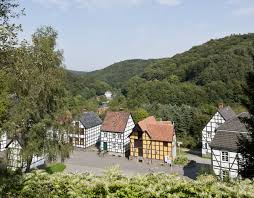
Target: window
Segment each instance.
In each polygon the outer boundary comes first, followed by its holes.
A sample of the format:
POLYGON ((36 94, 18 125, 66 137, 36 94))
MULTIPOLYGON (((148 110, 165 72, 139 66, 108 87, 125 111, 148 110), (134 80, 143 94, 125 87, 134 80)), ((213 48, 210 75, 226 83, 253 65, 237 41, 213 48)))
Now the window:
POLYGON ((112 148, 115 149, 116 148, 116 144, 114 143, 112 143, 112 148))
POLYGON ((208 132, 207 133, 208 138, 211 138, 211 132, 210 131, 208 132))
POLYGON ((166 147, 168 147, 168 143, 167 142, 163 142, 163 146, 166 147))
POLYGON ((80 128, 80 135, 84 135, 84 128, 80 128))
POLYGON ((207 149, 207 143, 204 144, 204 149, 207 149))
POLYGON ((121 134, 118 134, 118 139, 121 139, 121 134))
POLYGON ((228 162, 228 152, 224 152, 223 150, 222 155, 222 161, 227 162, 228 162))
POLYGON ((82 137, 80 140, 80 145, 84 145, 84 139, 82 137))
POLYGON ((229 171, 227 170, 222 170, 222 179, 224 180, 229 178, 229 171))
POLYGON ((114 132, 112 135, 113 139, 117 138, 116 137, 116 134, 114 132))

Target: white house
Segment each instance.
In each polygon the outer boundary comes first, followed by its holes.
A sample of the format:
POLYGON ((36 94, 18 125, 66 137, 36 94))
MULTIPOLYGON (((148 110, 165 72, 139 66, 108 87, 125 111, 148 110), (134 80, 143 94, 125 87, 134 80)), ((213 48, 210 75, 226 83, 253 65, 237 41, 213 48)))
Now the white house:
POLYGON ((100 150, 105 152, 109 152, 111 154, 121 156, 125 156, 126 152, 130 150, 130 140, 129 136, 133 129, 135 125, 133 120, 131 114, 126 112, 108 112, 102 124, 101 130, 100 143, 100 150))
POLYGON ((0 134, 0 151, 4 151, 7 144, 7 135, 5 131, 1 136, 0 134))
MULTIPOLYGON (((23 143, 22 138, 18 137, 13 138, 7 145, 6 147, 7 153, 6 151, 7 157, 7 168, 14 170, 20 169, 23 171, 25 171, 27 166, 26 159, 25 161, 22 157, 22 151, 23 143)), ((44 164, 45 162, 45 157, 34 155, 32 161, 30 168, 32 169, 44 164)))
POLYGON ((70 137, 70 141, 73 145, 73 146, 81 148, 86 148, 96 144, 98 141, 99 143, 100 131, 102 121, 99 117, 98 115, 93 112, 85 112, 80 118, 78 121, 74 121, 75 129, 75 133, 69 135, 70 137))
POLYGON ((111 100, 112 99, 112 95, 113 95, 111 91, 106 91, 105 94, 104 94, 107 99, 107 100, 111 100))
POLYGON ((211 153, 211 149, 209 145, 213 139, 215 135, 216 131, 217 128, 226 121, 236 116, 235 112, 228 106, 229 107, 223 107, 221 106, 215 114, 207 124, 202 131, 202 156, 210 155, 211 153))
POLYGON ((245 125, 239 118, 244 117, 249 114, 243 113, 227 121, 218 128, 214 137, 210 145, 212 154, 212 164, 213 170, 216 175, 222 179, 226 177, 234 179, 239 177, 238 170, 239 172, 239 161, 241 160, 241 156, 238 152, 238 147, 239 137, 243 136, 247 137, 248 131, 245 125))

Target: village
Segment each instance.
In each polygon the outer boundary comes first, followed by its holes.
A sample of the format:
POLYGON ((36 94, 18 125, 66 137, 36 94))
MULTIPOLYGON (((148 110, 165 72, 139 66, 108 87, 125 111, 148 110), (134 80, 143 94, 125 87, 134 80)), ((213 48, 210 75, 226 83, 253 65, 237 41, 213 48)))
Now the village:
MULTIPOLYGON (((84 111, 81 116, 73 121, 73 131, 68 134, 66 141, 73 145, 74 150, 71 154, 70 158, 65 161, 66 169, 65 171, 74 173, 91 172, 98 175, 103 174, 106 168, 117 166, 123 170, 124 174, 130 175, 160 172, 171 174, 176 174, 195 179, 200 171, 207 171, 211 170, 218 178, 223 179, 227 178, 234 179, 240 179, 239 170, 241 156, 238 152, 238 140, 242 135, 247 137, 248 131, 242 119, 250 116, 246 111, 237 115, 230 107, 219 104, 218 109, 214 116, 208 121, 202 132, 202 149, 193 151, 187 149, 181 148, 181 142, 177 141, 177 133, 174 122, 169 120, 162 120, 151 115, 135 124, 131 113, 122 111, 107 111, 107 103, 104 103, 102 107, 98 109, 98 112, 88 112, 84 111), (188 160, 186 164, 180 165, 174 162, 183 153, 187 153, 188 160), (97 113, 104 110, 107 113, 103 121, 97 113)), ((22 158, 22 137, 18 135, 11 139, 4 133, 1 138, 0 145, 1 156, 5 159, 7 168, 11 170, 26 170, 26 163, 22 158)), ((31 168, 34 169, 45 166, 48 162, 47 156, 41 155, 37 155, 32 158, 31 168)), ((108 91, 104 94, 108 101, 112 99, 112 93, 108 91)))

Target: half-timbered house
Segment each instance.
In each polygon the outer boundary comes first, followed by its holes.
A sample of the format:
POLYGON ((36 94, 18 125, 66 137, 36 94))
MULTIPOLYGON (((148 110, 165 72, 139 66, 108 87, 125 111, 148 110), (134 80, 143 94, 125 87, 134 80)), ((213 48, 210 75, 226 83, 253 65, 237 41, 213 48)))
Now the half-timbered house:
POLYGON ((70 141, 73 145, 74 147, 85 148, 92 146, 99 142, 100 132, 102 121, 99 117, 98 115, 93 112, 84 112, 78 121, 74 121, 74 133, 70 134, 70 141))
POLYGON ((167 161, 169 158, 171 161, 175 159, 176 155, 176 135, 175 131, 174 126, 170 121, 156 121, 155 117, 151 116, 137 123, 130 136, 130 154, 131 158, 136 158, 140 161, 147 159, 151 159, 162 160, 167 161))
POLYGON ((242 136, 248 137, 248 131, 245 125, 241 120, 242 117, 248 116, 247 112, 242 114, 227 121, 218 128, 214 137, 210 145, 211 149, 212 163, 213 170, 216 175, 222 179, 226 177, 234 179, 239 177, 238 173, 239 169, 239 161, 241 160, 241 156, 238 152, 238 146, 239 138, 242 136))
POLYGON ((110 154, 121 156, 125 156, 125 155, 129 150, 129 145, 130 141, 129 136, 133 129, 135 125, 133 120, 131 114, 126 112, 107 112, 106 116, 102 124, 101 130, 100 143, 100 150, 108 152, 110 154))
MULTIPOLYGON (((22 157, 22 149, 24 145, 22 138, 19 136, 18 136, 14 138, 10 140, 10 141, 6 146, 7 167, 8 169, 14 170, 21 169, 19 170, 25 171, 27 164, 26 160, 22 157)), ((32 161, 30 167, 32 169, 44 164, 45 162, 45 157, 41 156, 34 155, 32 159, 32 161)))
POLYGON ((207 124, 202 131, 202 156, 207 156, 211 154, 211 149, 209 145, 213 139, 215 135, 216 131, 217 128, 226 121, 236 116, 235 112, 228 106, 226 107, 220 106, 218 110, 215 114, 207 124))
POLYGON ((7 144, 7 134, 6 133, 2 133, 4 134, 0 135, 0 151, 4 151, 7 144))

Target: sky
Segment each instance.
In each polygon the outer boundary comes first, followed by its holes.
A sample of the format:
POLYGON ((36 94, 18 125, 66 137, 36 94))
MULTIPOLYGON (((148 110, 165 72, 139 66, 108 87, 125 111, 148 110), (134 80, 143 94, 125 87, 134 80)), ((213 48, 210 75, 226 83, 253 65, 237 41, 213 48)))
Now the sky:
POLYGON ((39 27, 45 25, 49 25, 55 28, 58 32, 58 36, 57 47, 64 51, 64 64, 69 69, 81 71, 91 71, 103 68, 112 64, 123 60, 140 58, 144 59, 155 58, 170 57, 178 53, 184 52, 194 46, 199 45, 209 40, 223 37, 231 34, 248 33, 254 32, 254 0, 21 0, 21 6, 25 8, 25 15, 18 20, 23 25, 23 32, 19 35, 20 39, 27 39, 31 38, 31 34, 39 27))

